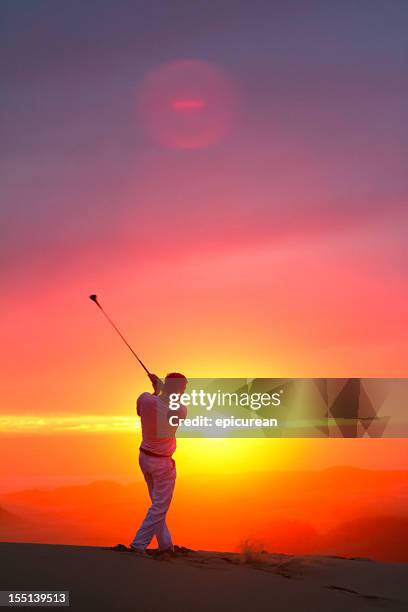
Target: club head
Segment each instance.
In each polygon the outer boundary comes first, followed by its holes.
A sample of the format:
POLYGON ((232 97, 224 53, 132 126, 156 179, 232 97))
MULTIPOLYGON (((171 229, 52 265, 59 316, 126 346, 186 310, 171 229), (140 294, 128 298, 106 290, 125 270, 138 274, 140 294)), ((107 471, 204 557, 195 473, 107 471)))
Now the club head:
POLYGON ((97 295, 95 294, 91 294, 89 297, 89 299, 95 302, 96 304, 97 302, 97 295))

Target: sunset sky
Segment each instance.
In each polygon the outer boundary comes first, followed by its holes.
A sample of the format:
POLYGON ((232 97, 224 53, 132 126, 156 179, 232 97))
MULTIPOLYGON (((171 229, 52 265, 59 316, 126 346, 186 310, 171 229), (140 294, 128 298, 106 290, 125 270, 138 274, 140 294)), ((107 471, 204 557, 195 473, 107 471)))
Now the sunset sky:
MULTIPOLYGON (((106 478, 136 478, 138 435, 135 420, 135 397, 147 387, 144 373, 86 296, 94 291, 152 371, 160 375, 177 370, 191 377, 358 376, 404 377, 408 375, 407 198, 408 93, 407 64, 408 5, 405 1, 311 2, 105 1, 3 0, 0 7, 0 47, 2 59, 0 202, 0 311, 1 341, 0 488, 106 478)), ((179 465, 188 472, 216 473, 278 469, 316 469, 333 465, 350 465, 380 469, 408 469, 406 440, 233 440, 228 442, 183 440, 178 451, 179 465)))

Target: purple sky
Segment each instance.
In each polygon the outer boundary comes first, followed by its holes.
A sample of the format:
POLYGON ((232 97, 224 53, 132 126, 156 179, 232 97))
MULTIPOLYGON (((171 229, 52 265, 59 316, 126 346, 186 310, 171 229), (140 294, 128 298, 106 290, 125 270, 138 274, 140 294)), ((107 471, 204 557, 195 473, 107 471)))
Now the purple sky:
POLYGON ((274 238, 302 240, 324 233, 380 223, 396 227, 391 260, 384 252, 384 265, 397 266, 407 258, 403 238, 406 228, 408 79, 407 45, 408 3, 399 0, 242 2, 108 1, 3 0, 0 7, 0 50, 2 58, 0 204, 2 214, 0 252, 3 279, 23 278, 32 264, 41 275, 64 274, 74 258, 88 257, 90 267, 95 268, 102 244, 107 257, 130 244, 139 258, 136 237, 146 245, 152 232, 159 237, 164 249, 171 251, 174 240, 188 252, 199 244, 269 242, 274 238), (222 68, 235 85, 239 119, 232 133, 215 147, 192 152, 165 150, 147 138, 136 111, 136 99, 146 74, 166 62, 185 58, 206 60, 222 68))

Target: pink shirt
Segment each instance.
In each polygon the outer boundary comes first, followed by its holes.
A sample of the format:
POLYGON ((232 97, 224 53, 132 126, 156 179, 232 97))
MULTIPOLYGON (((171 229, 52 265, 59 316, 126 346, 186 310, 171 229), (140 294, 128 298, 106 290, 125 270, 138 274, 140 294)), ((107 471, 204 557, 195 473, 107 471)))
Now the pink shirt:
POLYGON ((163 401, 163 399, 151 393, 145 392, 140 395, 137 401, 137 414, 141 417, 142 435, 142 439, 141 448, 157 454, 171 457, 176 449, 176 437, 177 426, 171 426, 169 423, 169 417, 174 415, 185 419, 187 412, 186 406, 182 406, 177 410, 170 410, 167 402, 163 401))

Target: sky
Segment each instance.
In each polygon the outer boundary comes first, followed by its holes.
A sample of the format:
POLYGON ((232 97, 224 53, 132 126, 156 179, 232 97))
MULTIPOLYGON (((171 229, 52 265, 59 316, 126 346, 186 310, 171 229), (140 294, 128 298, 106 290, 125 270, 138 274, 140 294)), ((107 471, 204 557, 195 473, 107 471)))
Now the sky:
MULTIPOLYGON (((49 477, 130 475, 133 452, 127 441, 120 450, 120 428, 132 431, 135 397, 146 388, 146 378, 86 296, 95 293, 151 369, 161 375, 178 369, 190 376, 358 376, 405 377, 407 373, 407 172, 407 4, 402 1, 319 2, 315 1, 240 2, 76 1, 3 0, 0 7, 1 96, 0 211, 1 428, 3 432, 3 476, 45 480, 49 477), (64 439, 72 454, 48 462, 40 451, 45 437, 52 448, 64 439), (91 457, 90 448, 99 449, 105 434, 120 457, 117 463, 91 457)), ((314 467, 343 463, 376 468, 407 468, 406 441, 370 440, 351 447, 350 441, 283 441, 282 454, 271 444, 245 440, 226 442, 221 452, 187 442, 180 461, 188 468, 202 469, 203 454, 210 454, 213 473, 221 463, 251 470, 254 464, 287 468, 314 467), (238 459, 255 455, 254 463, 238 459)))

